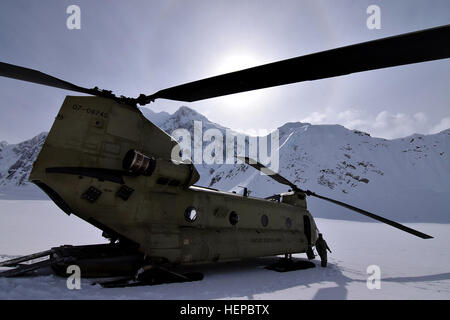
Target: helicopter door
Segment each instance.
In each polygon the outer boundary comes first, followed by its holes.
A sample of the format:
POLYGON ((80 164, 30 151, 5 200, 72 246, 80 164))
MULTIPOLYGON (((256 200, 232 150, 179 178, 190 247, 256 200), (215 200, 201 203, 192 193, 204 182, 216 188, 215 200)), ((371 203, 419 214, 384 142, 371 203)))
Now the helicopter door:
POLYGON ((307 239, 308 245, 309 248, 311 245, 311 225, 309 217, 306 215, 303 216, 304 228, 304 232, 307 239))

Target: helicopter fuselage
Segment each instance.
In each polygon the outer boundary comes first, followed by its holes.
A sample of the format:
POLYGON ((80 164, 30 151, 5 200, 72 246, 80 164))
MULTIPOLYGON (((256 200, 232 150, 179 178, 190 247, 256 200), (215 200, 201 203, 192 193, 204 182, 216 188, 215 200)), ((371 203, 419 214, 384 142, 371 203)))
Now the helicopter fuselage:
POLYGON ((30 180, 42 188, 65 213, 75 215, 101 229, 112 238, 124 239, 137 243, 140 251, 153 258, 161 258, 172 263, 186 264, 227 261, 245 258, 306 252, 308 246, 315 243, 317 231, 313 218, 307 209, 304 195, 293 193, 286 195, 285 202, 256 198, 195 186, 199 176, 193 164, 175 164, 170 161, 172 149, 178 145, 176 141, 144 117, 138 109, 106 98, 68 96, 64 101, 32 170, 30 180), (124 159, 131 150, 138 150, 150 158, 152 169, 132 172, 124 169, 124 159))

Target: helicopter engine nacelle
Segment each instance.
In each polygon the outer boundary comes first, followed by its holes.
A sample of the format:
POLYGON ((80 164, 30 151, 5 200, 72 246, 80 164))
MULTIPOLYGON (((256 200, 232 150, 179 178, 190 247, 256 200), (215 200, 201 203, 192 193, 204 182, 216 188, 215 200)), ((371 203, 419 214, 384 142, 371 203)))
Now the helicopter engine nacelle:
POLYGON ((281 194, 282 198, 282 202, 296 206, 302 207, 306 209, 307 207, 305 194, 301 192, 300 192, 288 191, 290 192, 283 193, 281 194))
POLYGON ((156 182, 161 185, 180 186, 188 186, 193 184, 199 180, 199 176, 192 164, 180 162, 181 163, 175 163, 171 160, 157 159, 148 156, 136 150, 131 149, 127 152, 123 160, 123 169, 137 175, 150 176, 156 176, 157 178, 156 182))

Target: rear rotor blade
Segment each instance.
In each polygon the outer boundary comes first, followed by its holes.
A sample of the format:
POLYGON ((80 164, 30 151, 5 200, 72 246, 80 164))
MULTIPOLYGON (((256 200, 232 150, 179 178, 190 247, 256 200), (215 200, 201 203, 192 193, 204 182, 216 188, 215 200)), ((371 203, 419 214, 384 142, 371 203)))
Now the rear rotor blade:
POLYGON ((98 89, 97 87, 90 89, 78 86, 66 81, 57 78, 36 70, 23 67, 6 63, 0 62, 0 76, 11 78, 24 81, 72 91, 113 99, 118 102, 128 104, 132 106, 136 106, 136 99, 128 98, 123 96, 119 97, 115 96, 111 91, 98 89))
POLYGON ((317 194, 309 190, 303 190, 299 188, 294 184, 279 174, 266 167, 262 164, 248 157, 237 156, 240 160, 251 166, 256 169, 269 175, 273 179, 278 182, 282 184, 290 186, 294 191, 304 193, 309 196, 313 196, 333 203, 351 210, 376 220, 387 224, 396 228, 414 235, 421 238, 426 239, 434 238, 433 237, 408 227, 396 222, 374 214, 367 211, 345 203, 340 201, 325 197, 317 194))
POLYGON ((443 26, 347 46, 276 62, 180 85, 162 90, 150 96, 141 95, 138 100, 140 104, 145 104, 160 98, 190 102, 242 92, 304 81, 333 77, 358 72, 446 58, 450 58, 450 47, 448 43, 450 36, 450 25, 443 26))
POLYGON ((90 93, 90 89, 85 88, 77 86, 73 84, 59 79, 39 71, 10 64, 0 62, 0 76, 2 76, 19 80, 30 82, 62 89, 80 92, 85 93, 90 93))

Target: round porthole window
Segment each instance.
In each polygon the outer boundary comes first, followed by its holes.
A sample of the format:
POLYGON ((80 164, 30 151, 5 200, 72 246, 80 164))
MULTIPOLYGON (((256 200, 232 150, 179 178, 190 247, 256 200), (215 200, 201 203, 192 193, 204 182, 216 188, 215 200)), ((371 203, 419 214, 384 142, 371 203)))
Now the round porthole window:
POLYGON ((185 213, 184 213, 186 221, 190 222, 194 222, 197 218, 197 209, 194 207, 188 207, 185 211, 185 213))
POLYGON ((287 217, 285 222, 286 226, 288 229, 291 228, 292 224, 292 220, 288 217, 287 217))
POLYGON ((267 227, 269 221, 268 216, 264 214, 264 215, 261 216, 261 220, 262 226, 267 227))
POLYGON ((229 216, 229 220, 232 225, 236 225, 238 223, 239 219, 239 215, 234 211, 232 211, 229 216))

